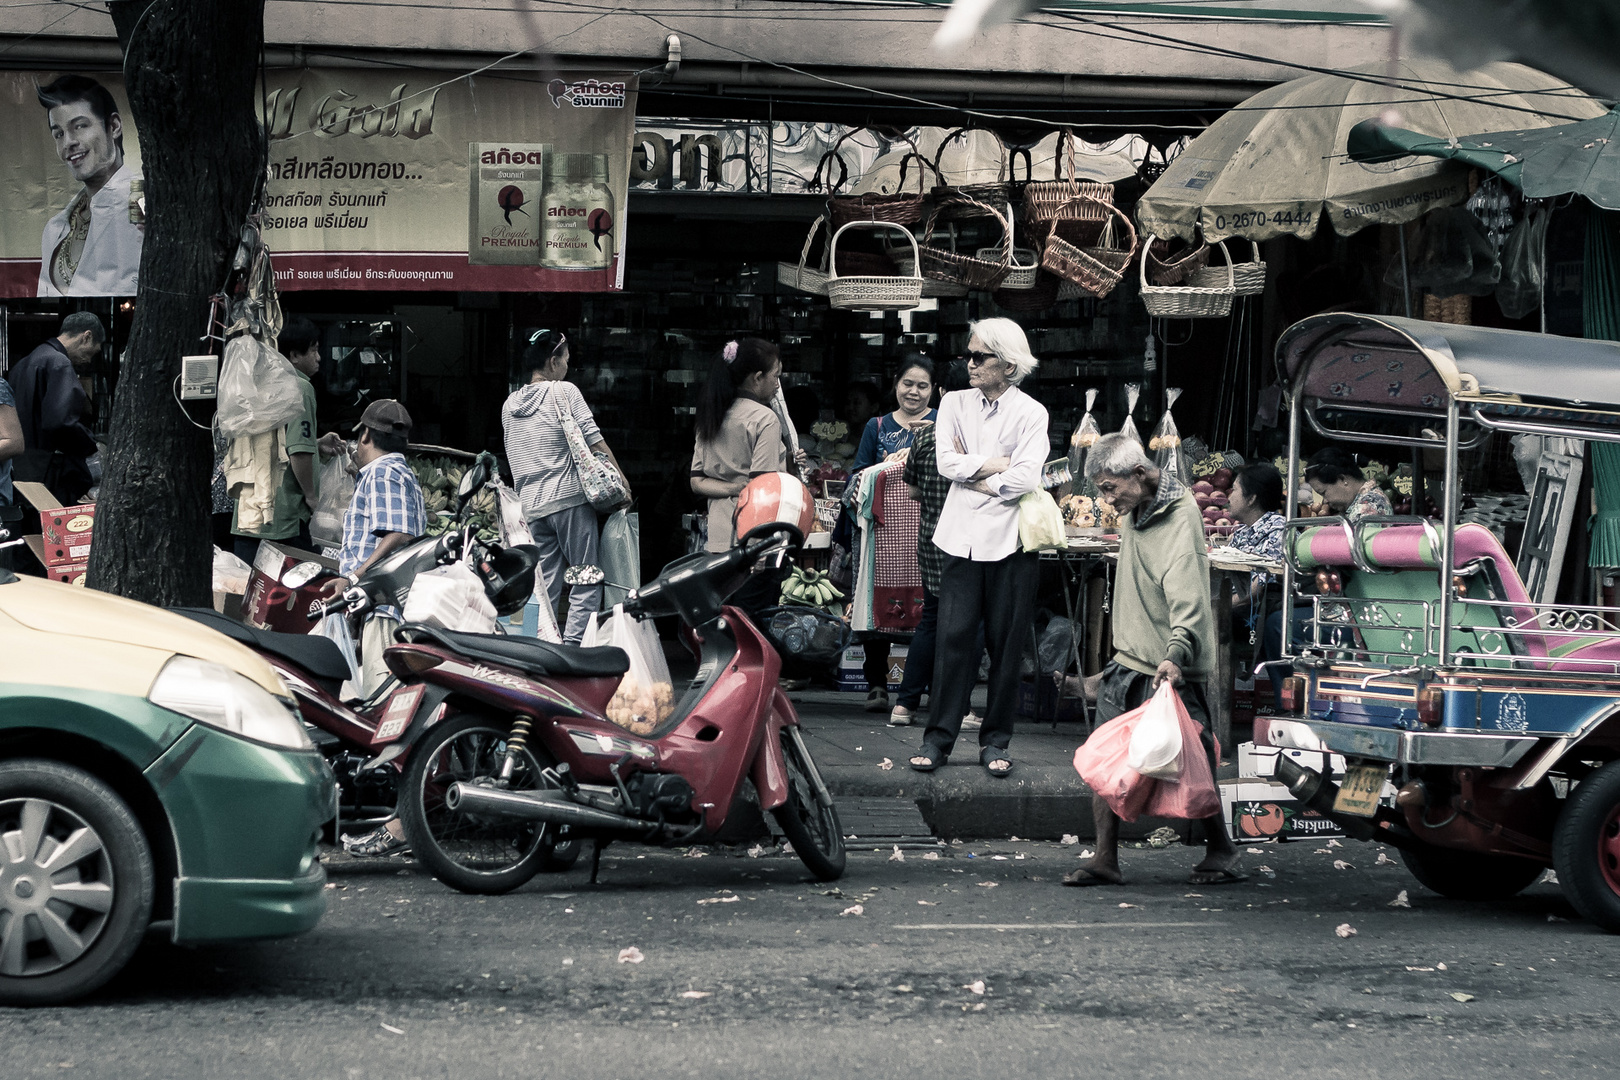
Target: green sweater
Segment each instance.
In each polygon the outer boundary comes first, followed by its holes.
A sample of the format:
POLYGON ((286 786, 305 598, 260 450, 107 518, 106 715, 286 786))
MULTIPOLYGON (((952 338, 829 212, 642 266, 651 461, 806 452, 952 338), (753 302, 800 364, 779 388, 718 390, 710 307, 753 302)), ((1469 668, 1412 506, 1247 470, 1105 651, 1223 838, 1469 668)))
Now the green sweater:
POLYGON ((1121 544, 1114 588, 1112 623, 1116 662, 1128 668, 1151 675, 1166 658, 1176 663, 1188 681, 1205 682, 1212 671, 1216 636, 1211 607, 1211 592, 1202 515, 1191 493, 1172 476, 1164 475, 1156 498, 1144 510, 1120 519, 1121 544))

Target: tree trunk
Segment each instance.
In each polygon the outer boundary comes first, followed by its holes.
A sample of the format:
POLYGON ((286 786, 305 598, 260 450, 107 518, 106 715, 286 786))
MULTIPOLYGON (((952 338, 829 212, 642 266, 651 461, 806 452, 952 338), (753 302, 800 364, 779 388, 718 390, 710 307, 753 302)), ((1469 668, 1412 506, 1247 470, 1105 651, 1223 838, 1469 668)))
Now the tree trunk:
POLYGON ((210 351, 199 339, 207 323, 211 298, 225 283, 240 231, 266 163, 256 106, 257 71, 263 36, 263 0, 119 0, 108 4, 125 57, 126 89, 142 152, 147 221, 133 326, 113 402, 108 452, 100 493, 88 585, 155 605, 207 605, 211 600, 210 511, 211 437, 190 421, 174 398, 183 355, 210 351))

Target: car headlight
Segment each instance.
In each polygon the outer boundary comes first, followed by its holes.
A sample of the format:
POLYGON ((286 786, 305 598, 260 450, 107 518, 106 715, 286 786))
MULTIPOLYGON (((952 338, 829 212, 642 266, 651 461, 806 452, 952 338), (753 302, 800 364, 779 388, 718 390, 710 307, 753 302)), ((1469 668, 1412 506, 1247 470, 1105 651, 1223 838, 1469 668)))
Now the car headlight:
POLYGON ((311 749, 313 745, 293 707, 251 680, 223 665, 189 656, 175 656, 162 669, 149 694, 152 703, 214 727, 264 743, 295 749, 311 749))

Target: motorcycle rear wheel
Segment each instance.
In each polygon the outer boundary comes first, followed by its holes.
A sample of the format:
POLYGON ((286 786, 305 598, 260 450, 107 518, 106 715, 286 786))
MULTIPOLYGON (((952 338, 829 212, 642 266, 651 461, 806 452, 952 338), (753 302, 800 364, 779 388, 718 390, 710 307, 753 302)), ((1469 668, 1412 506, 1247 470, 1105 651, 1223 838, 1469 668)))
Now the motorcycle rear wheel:
POLYGON ((804 865, 820 880, 836 880, 844 872, 846 861, 845 846, 836 807, 818 802, 811 779, 815 766, 800 752, 800 744, 785 728, 780 734, 781 746, 787 766, 788 800, 771 812, 804 865))
MULTIPOLYGON (((412 752, 401 786, 400 815, 415 856, 444 883, 467 894, 496 895, 511 891, 542 872, 558 872, 570 868, 580 855, 578 841, 558 841, 554 828, 539 823, 453 812, 446 807, 443 797, 451 782, 495 784, 509 745, 510 725, 478 714, 465 714, 431 730, 412 752)), ((552 786, 540 774, 551 763, 542 749, 530 745, 521 750, 507 790, 523 791, 552 786)))

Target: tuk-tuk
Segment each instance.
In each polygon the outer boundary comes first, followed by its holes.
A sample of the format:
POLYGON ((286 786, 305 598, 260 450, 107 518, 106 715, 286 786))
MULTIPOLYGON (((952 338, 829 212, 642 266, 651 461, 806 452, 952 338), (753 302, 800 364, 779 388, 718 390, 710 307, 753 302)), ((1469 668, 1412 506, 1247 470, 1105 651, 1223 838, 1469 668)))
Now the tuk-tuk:
POLYGON ((1309 317, 1283 332, 1276 351, 1290 413, 1287 507, 1299 507, 1302 425, 1329 439, 1444 454, 1443 475, 1428 478, 1441 493, 1441 517, 1293 517, 1287 523, 1284 575, 1283 655, 1294 671, 1282 684, 1282 710, 1256 738, 1275 746, 1344 755, 1346 768, 1342 784, 1282 756, 1278 775, 1300 802, 1337 821, 1350 836, 1393 844, 1421 884, 1449 897, 1482 900, 1512 897, 1553 867, 1566 897, 1587 919, 1620 933, 1620 608, 1555 604, 1544 587, 1535 599, 1497 535, 1484 525, 1462 523, 1459 456, 1506 432, 1620 443, 1620 344, 1340 312, 1309 317))

